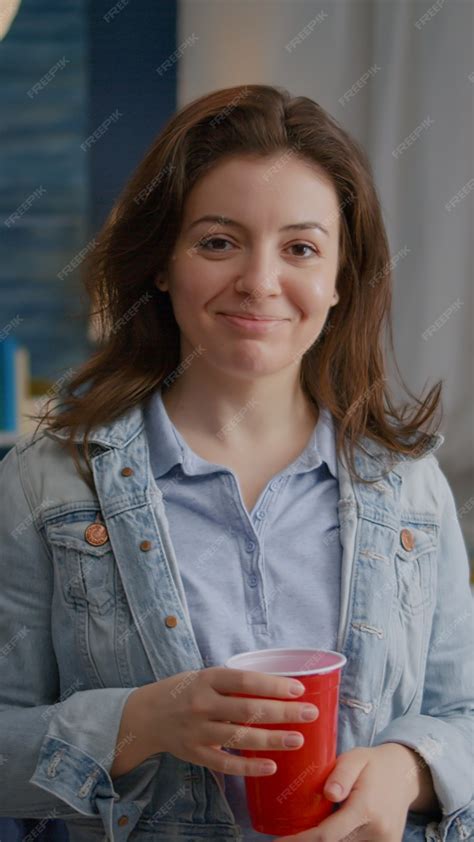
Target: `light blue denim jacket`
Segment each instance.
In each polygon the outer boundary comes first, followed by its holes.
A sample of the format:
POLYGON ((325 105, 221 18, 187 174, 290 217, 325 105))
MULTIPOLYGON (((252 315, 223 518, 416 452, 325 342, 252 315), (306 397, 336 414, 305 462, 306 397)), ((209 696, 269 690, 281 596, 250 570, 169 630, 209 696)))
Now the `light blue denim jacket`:
MULTIPOLYGON (((94 429, 91 448, 96 493, 92 493, 57 440, 63 435, 23 436, 0 464, 0 760, 0 816, 65 819, 72 842, 107 839, 119 842, 238 840, 242 837, 224 793, 221 774, 163 753, 155 754, 133 770, 112 781, 109 773, 115 755, 133 735, 116 745, 123 707, 134 688, 181 672, 205 668, 195 638, 161 497, 152 475, 142 409, 138 405, 115 422, 94 429), (84 529, 98 517, 105 522, 110 540, 98 547, 85 541, 84 529), (144 540, 152 544, 147 552, 139 548, 144 540)), ((473 651, 474 621, 467 554, 450 488, 434 454, 444 437, 436 433, 416 459, 391 453, 364 437, 355 455, 358 474, 376 481, 368 486, 351 479, 342 457, 338 457, 340 538, 343 549, 340 616, 337 648, 347 659, 341 682, 337 753, 390 741, 405 744, 420 753, 420 763, 429 765, 443 814, 442 821, 410 812, 402 842, 437 840, 452 842, 474 838, 473 759, 474 688, 473 651)))

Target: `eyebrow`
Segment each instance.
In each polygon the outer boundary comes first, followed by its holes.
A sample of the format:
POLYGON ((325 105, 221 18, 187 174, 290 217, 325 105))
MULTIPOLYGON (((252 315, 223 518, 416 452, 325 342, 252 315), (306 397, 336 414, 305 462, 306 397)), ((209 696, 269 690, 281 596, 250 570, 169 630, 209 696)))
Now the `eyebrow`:
MULTIPOLYGON (((205 215, 194 221, 187 229, 187 232, 202 222, 216 222, 222 225, 229 225, 244 229, 246 228, 243 224, 222 215, 205 215)), ((303 222, 289 224, 279 229, 279 231, 294 230, 318 229, 328 236, 329 236, 329 232, 321 223, 313 221, 301 221, 303 222)))

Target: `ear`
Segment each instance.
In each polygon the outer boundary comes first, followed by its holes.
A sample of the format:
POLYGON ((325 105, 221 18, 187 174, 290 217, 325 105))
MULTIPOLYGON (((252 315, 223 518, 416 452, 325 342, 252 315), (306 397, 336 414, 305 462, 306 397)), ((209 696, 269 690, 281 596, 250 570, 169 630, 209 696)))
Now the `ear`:
POLYGON ((168 284, 164 272, 159 272, 155 277, 154 283, 157 288, 163 292, 168 291, 168 284))
POLYGON ((335 306, 339 301, 339 293, 335 289, 333 296, 333 302, 331 306, 335 306))

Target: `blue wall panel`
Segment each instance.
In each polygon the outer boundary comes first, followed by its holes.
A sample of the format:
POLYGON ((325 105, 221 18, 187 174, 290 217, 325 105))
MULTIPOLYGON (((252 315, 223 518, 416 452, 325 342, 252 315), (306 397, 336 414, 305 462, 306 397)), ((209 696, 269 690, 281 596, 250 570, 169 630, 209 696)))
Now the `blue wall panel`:
POLYGON ((1 116, 0 155, 0 330, 18 315, 21 320, 14 329, 15 337, 30 350, 33 376, 55 379, 60 371, 79 362, 86 352, 84 321, 79 317, 78 270, 61 279, 58 274, 85 245, 87 234, 88 161, 79 144, 84 140, 87 123, 87 0, 24 0, 18 14, 0 47, 0 112, 1 116), (19 219, 10 216, 29 199, 31 207, 19 211, 19 219))
POLYGON ((63 370, 77 366, 91 351, 86 334, 86 300, 81 288, 79 266, 65 274, 65 266, 87 247, 129 175, 176 106, 176 63, 161 76, 155 69, 176 49, 176 0, 134 0, 111 15, 114 4, 107 0, 23 0, 20 10, 0 48, 0 240, 0 331, 19 316, 13 333, 31 352, 32 375, 54 381, 63 370), (88 140, 105 119, 118 110, 120 115, 99 139, 88 140), (15 219, 11 216, 29 198, 32 205, 15 219), (44 78, 51 71, 52 79, 44 78))
POLYGON ((89 153, 91 161, 91 224, 94 229, 105 217, 111 205, 128 177, 176 106, 176 84, 177 62, 173 62, 172 67, 160 75, 155 69, 176 50, 176 0, 132 0, 116 14, 109 11, 114 7, 110 0, 94 0, 90 8, 90 71, 91 91, 89 133, 93 132, 106 118, 117 110, 121 114, 99 141, 91 146, 89 153))

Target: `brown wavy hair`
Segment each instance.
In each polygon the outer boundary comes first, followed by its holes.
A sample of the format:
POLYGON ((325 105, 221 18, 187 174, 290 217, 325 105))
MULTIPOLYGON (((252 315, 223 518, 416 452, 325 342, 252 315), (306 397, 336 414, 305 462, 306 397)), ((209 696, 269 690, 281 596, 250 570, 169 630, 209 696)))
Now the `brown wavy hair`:
POLYGON ((49 400, 39 419, 51 431, 67 430, 67 444, 81 475, 93 487, 91 463, 88 451, 89 437, 95 425, 113 421, 153 392, 180 363, 179 327, 175 319, 168 293, 157 290, 154 282, 158 272, 166 270, 179 233, 186 197, 198 180, 223 159, 233 155, 272 156, 276 154, 293 154, 325 171, 337 193, 340 218, 339 266, 336 282, 340 297, 312 346, 300 358, 300 382, 306 396, 314 405, 325 404, 333 415, 337 432, 337 450, 345 453, 351 475, 359 480, 354 463, 354 446, 363 434, 394 452, 416 456, 427 435, 440 400, 442 380, 432 387, 424 400, 416 398, 403 382, 395 359, 391 318, 392 262, 387 237, 370 164, 362 147, 316 102, 304 96, 293 97, 285 88, 255 84, 216 90, 190 102, 170 118, 136 168, 100 230, 82 268, 83 283, 92 302, 99 335, 98 348, 64 385, 56 408, 49 400), (386 328, 397 373, 413 403, 396 409, 386 383, 383 341, 386 328), (87 469, 81 463, 80 452, 72 439, 80 429, 87 469))

